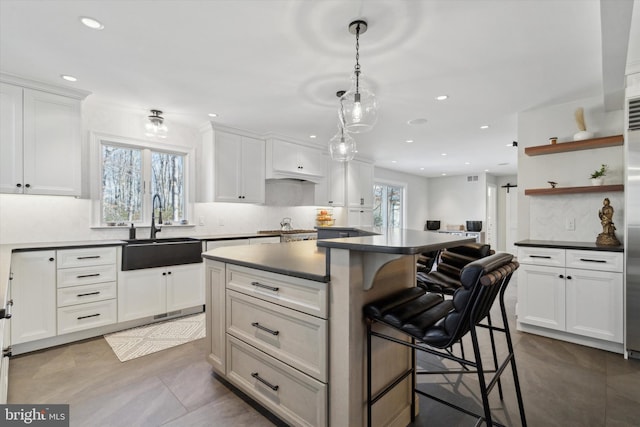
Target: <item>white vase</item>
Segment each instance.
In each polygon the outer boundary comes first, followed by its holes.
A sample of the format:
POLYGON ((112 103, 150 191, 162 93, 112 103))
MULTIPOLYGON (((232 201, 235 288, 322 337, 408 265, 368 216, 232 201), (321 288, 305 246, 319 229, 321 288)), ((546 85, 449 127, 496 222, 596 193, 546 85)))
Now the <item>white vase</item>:
POLYGON ((594 136, 592 132, 586 131, 580 131, 575 134, 574 133, 573 139, 574 141, 590 139, 594 136))
POLYGON ((602 177, 598 177, 600 178, 591 178, 591 182, 593 186, 598 186, 603 185, 604 181, 604 178, 602 177))

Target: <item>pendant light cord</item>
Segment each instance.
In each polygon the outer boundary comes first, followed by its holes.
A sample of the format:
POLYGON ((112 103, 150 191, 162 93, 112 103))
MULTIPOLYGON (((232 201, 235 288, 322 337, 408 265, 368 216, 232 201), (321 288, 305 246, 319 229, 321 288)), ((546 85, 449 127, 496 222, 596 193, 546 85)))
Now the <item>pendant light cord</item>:
POLYGON ((359 55, 359 41, 360 25, 358 22, 356 29, 356 63, 354 69, 356 77, 356 93, 359 93, 359 76, 360 72, 359 55))

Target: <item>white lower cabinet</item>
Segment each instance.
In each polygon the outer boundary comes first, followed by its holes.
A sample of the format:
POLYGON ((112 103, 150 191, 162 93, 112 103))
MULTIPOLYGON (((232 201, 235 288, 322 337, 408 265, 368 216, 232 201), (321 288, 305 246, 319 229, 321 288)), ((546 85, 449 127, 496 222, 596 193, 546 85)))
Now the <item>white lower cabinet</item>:
POLYGON ((117 304, 115 299, 110 300, 81 304, 59 308, 57 313, 58 333, 59 335, 107 325, 116 323, 117 319, 117 304))
POLYGON ((56 336, 56 252, 52 250, 44 250, 14 253, 11 259, 11 270, 12 274, 11 287, 12 298, 14 302, 11 326, 11 338, 13 345, 56 336))
POLYGON ((120 272, 118 279, 118 318, 120 322, 167 313, 173 311, 204 304, 204 292, 202 276, 202 263, 166 267, 124 271, 120 272))
POLYGON ((530 332, 559 331, 558 339, 578 337, 580 343, 602 347, 597 341, 589 342, 591 338, 621 345, 623 338, 623 291, 622 252, 614 252, 543 248, 521 247, 518 252, 518 258, 521 265, 518 271, 518 325, 520 329, 530 332), (527 329, 528 324, 540 329, 527 329))
POLYGON ((208 360, 217 372, 290 425, 295 426, 326 426, 328 413, 328 284, 206 259, 208 332, 210 351, 208 360))

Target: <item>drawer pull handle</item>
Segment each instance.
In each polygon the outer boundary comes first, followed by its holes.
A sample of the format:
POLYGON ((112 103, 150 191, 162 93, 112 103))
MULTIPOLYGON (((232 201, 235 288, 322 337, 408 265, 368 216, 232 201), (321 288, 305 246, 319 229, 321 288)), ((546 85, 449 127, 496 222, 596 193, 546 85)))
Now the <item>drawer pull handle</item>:
POLYGON ((258 372, 254 372, 250 374, 252 375, 251 376, 264 384, 268 387, 272 389, 273 391, 277 391, 279 388, 279 386, 277 385, 273 385, 267 381, 260 377, 258 372))
POLYGON ((532 258, 549 259, 551 259, 551 256, 532 255, 529 256, 532 258))
POLYGON ((93 255, 95 256, 85 256, 77 257, 78 260, 91 259, 98 259, 102 257, 98 255, 93 255))
POLYGON ((253 322, 250 324, 258 329, 265 331, 275 336, 279 335, 279 331, 275 331, 265 327, 261 325, 257 322, 253 322))
POLYGON ((605 263, 607 262, 606 260, 590 259, 580 258, 580 261, 587 262, 601 263, 605 263))
POLYGON ((96 277, 100 276, 100 273, 95 273, 91 274, 79 275, 76 277, 79 279, 81 278, 96 277))
POLYGON ((255 281, 250 283, 256 287, 267 289, 272 291, 277 292, 279 291, 279 287, 274 287, 262 284, 262 283, 255 281))
POLYGON ((10 308, 14 304, 12 299, 11 299, 7 301, 5 308, 0 310, 0 319, 9 319, 13 316, 12 315, 10 308))
POLYGON ((98 314, 95 314, 84 316, 77 317, 77 321, 78 320, 89 318, 96 317, 100 316, 100 313, 96 313, 98 314))
POLYGON ((97 292, 85 293, 81 294, 77 294, 77 297, 90 296, 95 295, 99 295, 100 293, 100 291, 95 291, 97 292))

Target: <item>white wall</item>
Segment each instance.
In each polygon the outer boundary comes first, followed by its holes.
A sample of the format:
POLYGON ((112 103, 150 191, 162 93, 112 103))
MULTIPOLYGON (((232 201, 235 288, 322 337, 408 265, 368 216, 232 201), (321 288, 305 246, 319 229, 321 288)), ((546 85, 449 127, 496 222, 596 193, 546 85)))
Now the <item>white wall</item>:
POLYGON ((466 225, 466 220, 483 220, 483 230, 485 226, 486 210, 486 187, 487 179, 486 174, 477 174, 478 181, 468 181, 467 176, 459 176, 432 178, 428 180, 428 205, 427 220, 441 220, 441 230, 446 230, 447 225, 466 225))
POLYGON ((597 214, 605 197, 609 198, 615 210, 614 221, 618 230, 617 236, 622 241, 624 211, 623 192, 591 193, 570 195, 524 196, 524 190, 528 188, 549 188, 547 181, 556 181, 560 187, 590 186, 590 173, 606 163, 611 168, 605 179, 605 184, 621 184, 623 180, 623 146, 528 157, 524 152, 525 147, 547 144, 550 137, 557 136, 560 143, 573 140, 573 135, 578 131, 574 118, 574 112, 579 107, 584 107, 587 130, 594 133, 596 137, 623 134, 623 110, 605 112, 601 97, 595 97, 519 113, 518 123, 518 239, 535 239, 560 241, 593 242, 602 230, 597 214), (566 230, 566 219, 575 219, 575 231, 566 230))
POLYGON ((406 185, 405 200, 406 222, 403 228, 423 230, 427 218, 428 208, 428 179, 423 177, 377 167, 374 167, 374 181, 395 184, 406 185))
MULTIPOLYGON (((497 230, 498 228, 497 239, 498 243, 497 250, 506 251, 506 231, 509 224, 507 223, 506 206, 506 201, 507 189, 501 187, 508 184, 517 185, 517 175, 510 175, 508 176, 495 176, 495 182, 498 188, 498 204, 497 209, 498 213, 497 218, 497 230)), ((517 188, 510 188, 509 191, 512 194, 517 192, 517 188)), ((517 221, 517 218, 513 218, 514 221, 517 221)))

